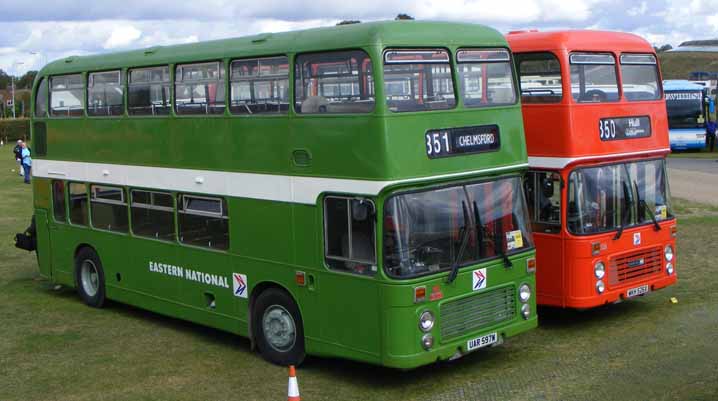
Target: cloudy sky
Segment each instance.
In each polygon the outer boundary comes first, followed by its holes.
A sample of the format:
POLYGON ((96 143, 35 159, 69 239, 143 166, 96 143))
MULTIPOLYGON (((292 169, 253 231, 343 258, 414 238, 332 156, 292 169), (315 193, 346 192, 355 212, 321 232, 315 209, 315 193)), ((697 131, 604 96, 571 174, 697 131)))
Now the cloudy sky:
POLYGON ((16 74, 40 67, 47 61, 71 55, 82 55, 158 45, 182 43, 268 32, 275 32, 330 25, 344 19, 358 19, 364 21, 390 19, 399 13, 407 13, 421 20, 447 20, 479 23, 492 26, 503 32, 527 28, 549 29, 578 28, 620 30, 639 34, 655 45, 671 44, 675 46, 684 40, 718 38, 718 0, 426 0, 364 0, 360 1, 322 0, 270 0, 252 1, 206 0, 177 2, 153 0, 1 0, 0 9, 0 69, 16 74))

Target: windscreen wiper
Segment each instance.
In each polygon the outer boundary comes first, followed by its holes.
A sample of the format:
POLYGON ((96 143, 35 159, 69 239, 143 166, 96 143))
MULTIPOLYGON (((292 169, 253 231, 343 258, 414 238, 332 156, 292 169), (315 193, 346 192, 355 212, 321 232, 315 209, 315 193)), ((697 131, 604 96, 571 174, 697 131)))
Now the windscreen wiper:
POLYGON ((480 215, 476 201, 473 201, 473 209, 477 239, 477 244, 479 260, 483 259, 484 255, 483 240, 483 227, 480 215))
POLYGON ((458 274, 459 266, 461 259, 462 258, 468 243, 469 235, 468 236, 469 231, 468 226, 469 219, 469 215, 465 201, 462 201, 462 207, 464 220, 464 224, 459 231, 462 231, 461 240, 460 246, 455 258, 451 266, 451 271, 447 279, 447 283, 452 283, 456 278, 458 274))
MULTIPOLYGON (((636 191, 636 194, 639 207, 643 209, 643 216, 646 216, 645 215, 648 210, 648 206, 645 200, 641 199, 640 195, 636 181, 633 181, 633 184, 636 191)), ((656 218, 655 217, 654 213, 650 212, 648 214, 652 221, 654 226, 654 230, 656 231, 660 231, 661 227, 658 223, 656 218)))
POLYGON ((622 184, 624 194, 627 204, 627 213, 622 216, 621 224, 616 234, 613 239, 618 240, 622 235, 624 229, 628 222, 628 218, 630 218, 630 213, 631 213, 630 209, 633 205, 632 197, 629 196, 630 192, 629 188, 625 181, 622 184))
POLYGON ((503 231, 503 226, 500 220, 495 223, 496 225, 496 229, 494 233, 495 252, 502 258, 505 268, 510 268, 513 266, 511 262, 503 248, 504 246, 504 240, 502 235, 503 231))

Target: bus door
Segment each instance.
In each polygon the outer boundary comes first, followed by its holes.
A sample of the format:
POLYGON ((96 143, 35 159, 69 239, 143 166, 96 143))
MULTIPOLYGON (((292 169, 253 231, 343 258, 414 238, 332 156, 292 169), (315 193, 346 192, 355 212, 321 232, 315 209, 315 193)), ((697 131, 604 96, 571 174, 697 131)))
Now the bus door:
POLYGON ((378 357, 380 349, 380 331, 381 317, 380 310, 381 300, 379 286, 375 278, 377 274, 376 249, 376 227, 377 215, 374 203, 370 200, 337 196, 327 196, 324 200, 324 253, 323 258, 326 269, 320 270, 317 285, 320 314, 326 323, 320 326, 320 335, 323 340, 340 345, 366 357, 378 357))
POLYGON ((548 303, 560 302, 560 295, 563 289, 563 268, 564 252, 561 231, 562 217, 562 194, 565 188, 560 173, 553 171, 531 171, 526 175, 525 188, 528 208, 532 223, 533 232, 537 255, 537 261, 539 261, 536 287, 539 295, 549 299, 548 303))

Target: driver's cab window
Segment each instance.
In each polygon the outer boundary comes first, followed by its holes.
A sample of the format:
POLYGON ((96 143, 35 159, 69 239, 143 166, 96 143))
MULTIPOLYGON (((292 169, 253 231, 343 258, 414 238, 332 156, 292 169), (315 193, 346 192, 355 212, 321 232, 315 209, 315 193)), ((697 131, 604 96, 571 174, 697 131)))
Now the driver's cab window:
POLYGON ((539 233, 559 233, 561 228, 561 176, 555 172, 534 171, 528 173, 525 182, 525 188, 528 204, 529 213, 531 218, 533 231, 539 233))
POLYGON ((574 101, 584 103, 614 102, 619 100, 619 92, 616 69, 616 60, 612 53, 571 53, 570 57, 571 73, 571 90, 574 101))
POLYGON ((325 259, 327 264, 331 269, 365 275, 373 275, 377 270, 375 244, 375 227, 376 213, 374 204, 370 200, 344 197, 327 197, 324 202, 325 244, 325 259))

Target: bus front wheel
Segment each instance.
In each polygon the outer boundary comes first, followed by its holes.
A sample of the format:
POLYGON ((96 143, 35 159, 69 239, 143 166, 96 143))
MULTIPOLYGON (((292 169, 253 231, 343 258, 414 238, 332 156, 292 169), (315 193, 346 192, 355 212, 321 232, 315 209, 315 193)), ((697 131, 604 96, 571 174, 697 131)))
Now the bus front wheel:
POLYGON ((103 306, 105 299, 105 286, 104 273, 100 259, 96 252, 92 248, 81 248, 75 259, 75 278, 77 291, 81 299, 89 306, 99 308, 103 306))
POLYGON ((295 302, 286 292, 276 288, 269 288, 261 293, 256 300, 254 308, 252 325, 256 342, 262 356, 270 362, 281 366, 298 365, 302 362, 305 356, 303 326, 299 310, 295 302))

